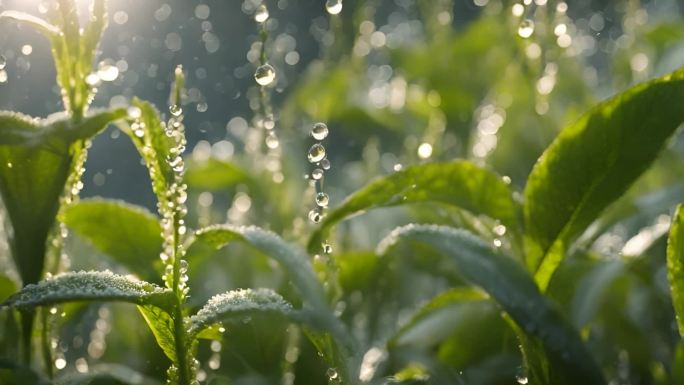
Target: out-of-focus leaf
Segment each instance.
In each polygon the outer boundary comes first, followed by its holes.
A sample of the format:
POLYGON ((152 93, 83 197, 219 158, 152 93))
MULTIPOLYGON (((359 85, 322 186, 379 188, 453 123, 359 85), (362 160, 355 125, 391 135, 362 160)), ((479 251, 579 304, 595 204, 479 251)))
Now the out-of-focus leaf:
POLYGON ((203 161, 195 161, 189 162, 185 175, 185 180, 189 188, 200 190, 223 190, 234 186, 241 183, 252 184, 252 180, 247 173, 235 165, 231 163, 213 158, 203 161))
POLYGON ((17 11, 8 10, 0 13, 0 20, 4 19, 13 21, 30 26, 39 32, 50 38, 58 36, 60 32, 59 28, 42 19, 26 13, 17 11))
POLYGON ((463 321, 458 318, 463 315, 463 308, 469 305, 492 306, 484 292, 471 288, 454 288, 439 295, 420 308, 411 318, 390 340, 389 346, 406 344, 422 346, 426 348, 445 340, 452 331, 450 326, 463 321))
POLYGON ((122 201, 99 199, 90 199, 81 201, 66 208, 63 212, 62 221, 66 224, 77 234, 91 243, 98 249, 112 257, 135 274, 139 274, 146 280, 154 280, 158 275, 153 267, 153 262, 157 260, 162 248, 161 227, 156 217, 150 213, 144 208, 128 204, 122 201))
POLYGON ((380 272, 380 265, 378 257, 372 252, 357 252, 353 253, 346 253, 335 256, 335 260, 338 270, 338 279, 344 292, 348 293, 368 287, 374 280, 380 272))
POLYGON ((38 385, 52 385, 47 380, 43 378, 37 373, 30 368, 3 358, 0 358, 0 385, 21 385, 25 384, 38 385))
POLYGON ((13 113, 0 113, 0 193, 11 222, 13 231, 9 241, 12 254, 24 284, 35 283, 40 279, 43 268, 47 236, 54 222, 59 206, 59 198, 63 192, 74 162, 74 156, 70 150, 72 143, 88 138, 98 133, 111 122, 125 115, 125 109, 100 112, 76 122, 60 117, 53 117, 43 120, 37 120, 13 113))
POLYGON ((16 291, 16 285, 11 279, 4 275, 0 275, 0 302, 1 302, 8 298, 12 294, 16 291))
POLYGON ((513 199, 511 190, 497 174, 467 161, 456 161, 448 163, 435 163, 415 166, 375 180, 350 196, 338 207, 333 210, 323 219, 320 229, 313 234, 309 243, 309 250, 319 247, 327 231, 338 222, 356 214, 375 208, 422 202, 439 202, 457 206, 478 214, 483 214, 501 221, 513 234, 520 230, 518 218, 518 207, 513 199))
POLYGON ((684 205, 680 205, 677 210, 673 218, 670 233, 668 240, 667 253, 668 278, 669 278, 673 303, 676 315, 680 335, 684 337, 684 205))
POLYGON ((292 306, 288 303, 277 293, 269 289, 242 289, 240 290, 235 290, 214 296, 196 314, 191 317, 189 333, 192 337, 203 330, 203 329, 216 323, 238 318, 242 319, 256 315, 278 315, 286 317, 291 317, 294 313, 292 306))
POLYGON ((603 302, 610 292, 609 290, 612 285, 625 271, 626 267, 621 261, 617 260, 596 265, 591 272, 582 277, 580 281, 572 303, 572 320, 575 327, 581 328, 591 321, 599 310, 603 302))
POLYGON ((107 271, 101 272, 95 271, 83 272, 76 272, 64 273, 42 281, 36 284, 27 285, 0 305, 4 307, 30 308, 38 306, 47 306, 65 302, 80 301, 118 301, 129 302, 140 305, 144 304, 157 306, 161 308, 168 309, 173 294, 168 290, 146 282, 134 280, 125 276, 117 275, 107 271))
POLYGON ((534 281, 523 267, 512 258, 496 252, 485 243, 468 232, 447 227, 430 225, 408 225, 397 229, 378 245, 378 254, 383 255, 387 254, 391 247, 403 239, 419 241, 435 248, 445 255, 451 258, 459 273, 464 279, 480 287, 495 299, 525 333, 539 341, 548 360, 549 380, 554 384, 574 384, 578 383, 597 384, 605 384, 601 370, 594 361, 577 333, 552 302, 541 294, 534 281))
POLYGON ((536 281, 545 289, 550 278, 571 242, 609 205, 623 194, 627 189, 648 167, 684 119, 684 111, 676 101, 684 97, 684 70, 680 70, 662 78, 639 85, 593 108, 574 124, 564 129, 544 153, 532 171, 525 189, 525 217, 527 264, 536 274, 536 281))
POLYGON ((122 365, 112 364, 98 364, 89 368, 88 373, 80 374, 80 373, 68 375, 61 377, 55 381, 55 385, 147 385, 161 385, 161 382, 146 376, 132 369, 122 365))

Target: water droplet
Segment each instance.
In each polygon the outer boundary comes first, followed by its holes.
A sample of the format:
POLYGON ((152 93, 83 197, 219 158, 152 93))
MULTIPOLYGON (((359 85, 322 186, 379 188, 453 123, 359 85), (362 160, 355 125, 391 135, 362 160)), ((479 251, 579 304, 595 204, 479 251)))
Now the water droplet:
POLYGON ((311 132, 311 136, 315 139, 319 141, 323 140, 324 139, 328 136, 329 131, 327 125, 324 123, 320 123, 320 122, 314 124, 312 129, 311 132))
POLYGON ((57 358, 54 362, 55 367, 59 370, 61 370, 65 368, 67 364, 67 361, 63 358, 59 357, 61 358, 57 358))
POLYGON ((327 159, 323 159, 320 163, 321 167, 325 170, 329 170, 331 166, 330 161, 327 159))
POLYGON ((524 19, 520 24, 518 30, 518 35, 523 38, 529 38, 534 32, 535 27, 534 22, 530 19, 524 19))
POLYGON ((316 196, 315 201, 316 199, 316 204, 320 207, 327 207, 329 203, 329 195, 323 192, 319 192, 316 196))
POLYGON ((254 77, 257 83, 262 86, 266 86, 270 84, 275 80, 276 76, 275 69, 269 64, 265 64, 258 67, 255 72, 254 77))
POLYGON ((311 222, 316 223, 316 224, 320 222, 322 218, 322 214, 317 209, 313 209, 309 212, 308 216, 311 221, 311 222))
POLYGON ((323 177, 324 173, 323 169, 317 168, 312 171, 311 175, 314 180, 319 180, 323 177))
POLYGON ((254 18, 256 22, 261 23, 265 22, 269 17, 269 12, 267 8, 264 4, 261 4, 257 9, 255 13, 254 18))
POLYGON ((426 142, 424 143, 423 143, 419 146, 417 151, 418 155, 421 159, 426 159, 428 158, 432 155, 433 149, 432 145, 426 142))
POLYGON ((127 109, 127 113, 130 118, 135 119, 139 119, 141 116, 142 112, 140 108, 133 106, 132 106, 127 109))
POLYGON ((0 83, 6 83, 8 80, 8 75, 6 71, 4 70, 0 70, 0 83))
POLYGON ((180 116, 183 112, 183 111, 180 105, 178 105, 174 104, 174 105, 169 106, 169 112, 175 117, 176 117, 180 116))
POLYGON ((528 384, 528 378, 526 376, 518 375, 516 376, 516 380, 518 383, 523 385, 528 384))
POLYGON ((333 250, 331 245, 328 243, 326 242, 322 244, 322 248, 324 253, 327 254, 331 254, 333 250))
POLYGON ((279 146, 279 142, 277 137, 275 133, 271 132, 266 136, 265 141, 266 144, 269 149, 275 149, 279 146))
POLYGON ((320 144, 316 143, 309 149, 308 154, 308 158, 309 162, 314 163, 316 163, 320 162, 325 159, 326 153, 326 151, 324 147, 320 144))
POLYGON ((328 377, 330 383, 336 384, 340 382, 342 380, 341 379, 338 373, 335 368, 329 368, 326 372, 326 374, 328 377))
POLYGON ((105 62, 101 62, 98 66, 97 74, 99 78, 103 81, 109 82, 113 81, 117 79, 119 75, 119 69, 114 65, 109 64, 105 62))
POLYGON ((1 55, 0 56, 0 70, 1 70, 5 69, 7 62, 5 57, 1 55))
POLYGON ((336 15, 340 13, 343 7, 342 0, 327 0, 326 3, 326 9, 328 13, 332 15, 336 15))

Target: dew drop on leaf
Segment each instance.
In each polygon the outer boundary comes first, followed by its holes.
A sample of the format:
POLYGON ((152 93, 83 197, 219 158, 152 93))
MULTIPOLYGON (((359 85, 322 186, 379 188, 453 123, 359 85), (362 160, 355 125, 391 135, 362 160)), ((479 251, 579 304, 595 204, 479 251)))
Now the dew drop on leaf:
POLYGON ((320 144, 317 143, 312 146, 311 147, 308 152, 308 158, 309 162, 313 163, 317 163, 322 161, 325 159, 326 155, 326 151, 324 147, 320 144))
POLYGON ((258 67, 255 72, 254 77, 257 83, 262 86, 266 86, 270 84, 275 80, 276 76, 275 69, 269 64, 265 64, 258 67))
POLYGON ((257 9, 255 13, 254 18, 256 22, 261 23, 265 22, 269 17, 269 12, 267 8, 264 4, 261 4, 257 9))
POLYGON ((318 141, 325 139, 328 135, 329 131, 327 125, 324 123, 319 122, 314 124, 312 129, 311 132, 311 136, 316 140, 320 140, 318 141))
POLYGON ((320 163, 321 167, 325 170, 329 170, 331 166, 330 161, 328 159, 324 159, 320 161, 320 163))
POLYGON ((327 12, 331 15, 336 15, 340 13, 343 7, 342 0, 327 0, 326 3, 326 8, 327 12))
POLYGON ((530 19, 524 19, 520 24, 518 28, 518 35, 523 38, 529 38, 534 32, 535 27, 534 22, 530 19))

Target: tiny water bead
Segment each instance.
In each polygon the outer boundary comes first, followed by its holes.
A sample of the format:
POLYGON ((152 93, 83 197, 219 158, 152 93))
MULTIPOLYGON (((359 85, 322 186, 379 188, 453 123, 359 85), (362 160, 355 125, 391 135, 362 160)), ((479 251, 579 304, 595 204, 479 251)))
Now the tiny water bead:
POLYGON ((257 9, 255 13, 254 18, 256 22, 261 23, 265 22, 269 17, 269 12, 267 8, 264 4, 261 4, 257 9))
POLYGON ((321 167, 325 170, 329 170, 331 166, 330 161, 327 159, 323 159, 320 163, 321 167))
POLYGON ((327 0, 326 3, 326 8, 327 12, 331 15, 335 15, 339 14, 342 10, 343 7, 342 0, 327 0))
POLYGON ((317 143, 313 145, 312 145, 308 152, 307 156, 310 163, 317 163, 322 161, 325 159, 326 155, 326 150, 321 144, 317 143))
POLYGON ((530 19, 524 19, 520 24, 518 28, 518 35, 523 38, 529 38, 534 33, 535 27, 534 22, 530 19))
POLYGON ((311 176, 314 180, 319 180, 323 177, 324 173, 323 169, 317 168, 312 171, 311 176))
POLYGON ((254 77, 257 83, 262 86, 266 86, 274 82, 276 75, 274 68, 269 64, 263 64, 257 68, 255 72, 254 77))
POLYGON ((312 209, 311 211, 310 209, 308 216, 311 221, 312 222, 317 224, 318 222, 319 224, 322 219, 322 215, 321 212, 317 209, 312 209))
POLYGON ((328 135, 329 131, 327 125, 324 123, 319 122, 314 124, 312 129, 311 132, 311 136, 316 140, 320 141, 325 139, 328 135))
POLYGON ((327 254, 331 254, 333 251, 332 246, 328 243, 326 242, 322 244, 322 248, 324 253, 327 254))
POLYGON ((169 106, 169 112, 175 117, 179 117, 183 112, 182 108, 178 105, 174 104, 174 105, 169 106))
POLYGON ((316 202, 317 206, 322 207, 327 207, 329 203, 329 195, 323 192, 319 192, 316 196, 316 202))
POLYGON ((1 70, 5 69, 7 62, 5 57, 1 55, 0 56, 0 70, 1 70))

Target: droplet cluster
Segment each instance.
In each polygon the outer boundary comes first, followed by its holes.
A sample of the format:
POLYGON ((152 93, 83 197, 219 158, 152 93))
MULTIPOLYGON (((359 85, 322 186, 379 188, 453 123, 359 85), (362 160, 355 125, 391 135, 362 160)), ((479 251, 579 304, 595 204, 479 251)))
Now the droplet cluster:
POLYGON ((307 153, 308 162, 314 166, 309 177, 315 187, 315 207, 309 212, 308 217, 311 222, 315 223, 319 223, 322 219, 324 215, 324 210, 328 207, 329 201, 329 195, 323 191, 324 174, 326 170, 330 169, 330 163, 327 157, 327 153, 322 141, 328 136, 329 130, 325 123, 319 122, 314 124, 310 132, 311 137, 316 141, 309 149, 307 153))

